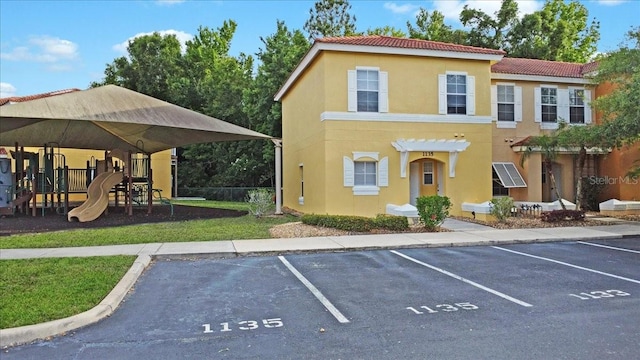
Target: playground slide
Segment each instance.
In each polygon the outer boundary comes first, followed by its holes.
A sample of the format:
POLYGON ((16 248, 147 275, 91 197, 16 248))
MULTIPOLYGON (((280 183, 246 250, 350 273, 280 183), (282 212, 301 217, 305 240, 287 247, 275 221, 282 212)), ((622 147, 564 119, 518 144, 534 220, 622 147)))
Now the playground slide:
POLYGON ((89 186, 87 191, 88 197, 86 201, 81 205, 69 211, 68 216, 68 221, 72 221, 75 219, 80 222, 86 222, 94 220, 102 214, 109 204, 109 193, 112 187, 123 181, 123 172, 106 172, 99 175, 93 180, 89 186))

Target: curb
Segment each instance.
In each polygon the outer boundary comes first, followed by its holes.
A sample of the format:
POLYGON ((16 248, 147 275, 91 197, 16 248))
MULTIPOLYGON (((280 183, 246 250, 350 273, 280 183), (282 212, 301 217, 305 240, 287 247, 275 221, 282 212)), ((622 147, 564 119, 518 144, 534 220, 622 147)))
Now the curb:
POLYGON ((137 280, 147 267, 151 261, 150 255, 140 255, 134 262, 128 271, 107 296, 96 306, 91 309, 79 314, 64 318, 43 323, 5 329, 0 329, 0 347, 4 348, 19 345, 65 333, 96 322, 111 315, 116 309, 137 280))

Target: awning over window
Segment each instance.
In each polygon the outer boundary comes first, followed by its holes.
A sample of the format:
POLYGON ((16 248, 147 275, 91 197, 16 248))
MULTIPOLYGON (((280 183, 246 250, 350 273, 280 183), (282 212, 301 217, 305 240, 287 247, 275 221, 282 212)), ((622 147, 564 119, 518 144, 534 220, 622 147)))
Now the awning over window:
POLYGON ((493 162, 492 164, 493 168, 496 172, 503 186, 506 188, 527 187, 527 186, 524 180, 514 164, 510 162, 493 162))

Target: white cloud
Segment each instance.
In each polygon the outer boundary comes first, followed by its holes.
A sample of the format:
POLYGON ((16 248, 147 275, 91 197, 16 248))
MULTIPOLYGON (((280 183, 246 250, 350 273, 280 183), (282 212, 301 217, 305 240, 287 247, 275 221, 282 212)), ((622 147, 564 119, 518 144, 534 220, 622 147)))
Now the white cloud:
POLYGON ((14 61, 26 61, 50 63, 75 59, 78 55, 78 45, 68 40, 60 39, 55 37, 45 36, 34 36, 29 39, 26 45, 14 47, 10 52, 4 53, 0 53, 0 58, 5 60, 14 61))
POLYGON ((608 6, 616 6, 621 4, 627 1, 628 0, 597 0, 598 4, 608 6))
POLYGON ((165 6, 169 6, 185 2, 185 0, 156 0, 156 3, 159 5, 165 6))
POLYGON ((397 14, 401 14, 410 13, 415 11, 420 7, 417 5, 408 4, 400 5, 396 4, 398 3, 390 2, 385 2, 383 6, 384 8, 389 10, 393 13, 397 14))
MULTIPOLYGON (((179 41, 181 45, 183 51, 185 51, 186 47, 185 43, 193 38, 193 35, 187 33, 182 31, 174 30, 164 30, 160 31, 155 31, 162 36, 169 35, 175 35, 179 41)), ((137 38, 149 35, 153 35, 154 32, 147 32, 145 33, 139 33, 129 38, 123 42, 115 45, 111 48, 114 50, 123 54, 127 54, 127 49, 129 42, 137 38)))
POLYGON ((10 83, 0 82, 0 98, 12 97, 16 95, 17 89, 12 85, 10 83))
MULTIPOLYGON (((471 8, 480 10, 491 16, 495 14, 501 7, 501 1, 471 0, 435 0, 433 4, 436 10, 440 11, 444 15, 446 19, 459 22, 459 17, 466 4, 471 8)), ((529 14, 541 9, 543 5, 543 1, 539 0, 515 0, 518 3, 519 15, 521 17, 526 14, 529 14)))

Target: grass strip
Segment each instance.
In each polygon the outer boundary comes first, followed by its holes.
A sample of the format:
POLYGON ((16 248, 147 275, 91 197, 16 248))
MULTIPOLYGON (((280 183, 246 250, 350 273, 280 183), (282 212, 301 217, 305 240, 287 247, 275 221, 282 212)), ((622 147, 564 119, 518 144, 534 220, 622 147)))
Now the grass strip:
POLYGON ((99 304, 121 279, 135 261, 136 256, 111 256, 109 257, 52 258, 0 261, 0 321, 0 329, 9 328, 45 322, 71 316, 88 310, 99 304))

